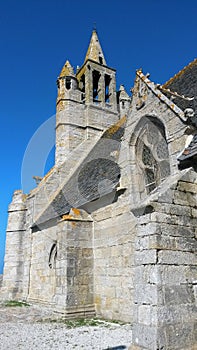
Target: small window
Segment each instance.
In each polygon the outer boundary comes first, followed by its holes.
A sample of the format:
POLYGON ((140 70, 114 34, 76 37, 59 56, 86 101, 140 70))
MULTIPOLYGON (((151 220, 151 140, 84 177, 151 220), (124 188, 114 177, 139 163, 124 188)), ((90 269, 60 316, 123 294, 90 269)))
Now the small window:
POLYGON ((57 242, 54 242, 51 248, 49 255, 49 259, 48 264, 51 270, 52 269, 56 267, 57 251, 57 242))
POLYGON ((71 89, 71 78, 67 77, 66 76, 65 86, 66 84, 66 89, 69 90, 71 89))
POLYGON ((103 59, 100 55, 99 57, 99 63, 102 64, 103 64, 103 59))
POLYGON ((81 77, 79 84, 79 87, 82 92, 85 93, 85 75, 84 73, 81 77))

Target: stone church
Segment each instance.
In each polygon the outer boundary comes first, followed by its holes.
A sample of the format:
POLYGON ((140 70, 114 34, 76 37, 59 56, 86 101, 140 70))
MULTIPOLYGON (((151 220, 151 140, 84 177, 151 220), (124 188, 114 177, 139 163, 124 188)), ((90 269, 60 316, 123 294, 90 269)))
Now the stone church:
POLYGON ((95 315, 103 318, 131 322, 133 329, 133 349, 140 350, 197 350, 196 323, 197 282, 196 256, 197 208, 197 114, 197 58, 162 86, 149 80, 149 75, 137 70, 132 95, 128 95, 123 85, 116 91, 116 71, 107 64, 96 31, 93 32, 83 65, 75 71, 67 60, 57 80, 56 146, 55 165, 28 195, 16 190, 9 208, 7 236, 1 299, 15 299, 45 305, 69 317, 87 317, 95 315))

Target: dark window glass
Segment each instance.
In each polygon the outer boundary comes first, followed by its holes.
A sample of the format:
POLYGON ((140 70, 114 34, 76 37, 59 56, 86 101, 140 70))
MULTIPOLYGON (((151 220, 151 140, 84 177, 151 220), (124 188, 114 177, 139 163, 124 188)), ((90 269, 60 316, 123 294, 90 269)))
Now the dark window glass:
POLYGON ((144 143, 142 155, 142 160, 145 165, 153 166, 154 162, 154 159, 151 151, 144 143))

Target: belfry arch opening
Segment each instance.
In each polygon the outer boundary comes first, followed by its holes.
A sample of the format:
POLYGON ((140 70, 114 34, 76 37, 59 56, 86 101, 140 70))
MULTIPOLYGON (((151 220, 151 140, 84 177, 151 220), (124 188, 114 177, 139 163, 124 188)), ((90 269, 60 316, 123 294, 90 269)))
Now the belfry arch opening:
POLYGON ((105 102, 108 103, 110 102, 110 94, 109 90, 111 78, 110 75, 106 74, 105 75, 105 102))
POLYGON ((98 71, 94 70, 92 73, 93 87, 93 102, 94 102, 98 103, 102 101, 99 100, 99 92, 100 94, 99 85, 100 73, 98 71))
POLYGON ((82 93, 81 95, 81 99, 84 103, 85 101, 85 74, 83 74, 80 79, 79 84, 79 89, 80 89, 82 93))

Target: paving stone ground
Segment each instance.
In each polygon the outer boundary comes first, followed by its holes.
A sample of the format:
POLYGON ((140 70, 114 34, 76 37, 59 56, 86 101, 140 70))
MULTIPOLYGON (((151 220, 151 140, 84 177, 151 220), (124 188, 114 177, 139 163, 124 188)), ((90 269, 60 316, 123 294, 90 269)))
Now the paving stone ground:
POLYGON ((42 349, 51 350, 69 350, 73 349, 78 350, 84 349, 89 350, 102 350, 109 349, 118 350, 129 349, 132 333, 130 324, 123 325, 108 323, 106 325, 92 326, 84 326, 69 329, 63 322, 50 322, 51 319, 57 319, 57 314, 51 312, 45 308, 41 308, 40 306, 18 307, 6 307, 0 304, 0 350, 37 350, 42 349))

